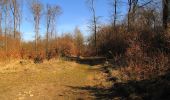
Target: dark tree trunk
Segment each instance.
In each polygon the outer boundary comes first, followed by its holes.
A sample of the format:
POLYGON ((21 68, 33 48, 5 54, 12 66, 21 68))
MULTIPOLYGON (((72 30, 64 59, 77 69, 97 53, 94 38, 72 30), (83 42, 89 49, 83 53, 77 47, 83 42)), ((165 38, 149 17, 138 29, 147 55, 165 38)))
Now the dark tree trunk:
POLYGON ((163 25, 164 29, 167 29, 168 25, 168 0, 163 0, 163 25))

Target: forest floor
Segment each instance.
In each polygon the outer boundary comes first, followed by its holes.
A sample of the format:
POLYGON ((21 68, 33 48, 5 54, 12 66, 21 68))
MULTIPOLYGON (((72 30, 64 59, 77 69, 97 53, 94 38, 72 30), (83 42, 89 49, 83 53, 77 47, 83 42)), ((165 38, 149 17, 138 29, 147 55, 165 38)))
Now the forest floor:
POLYGON ((78 64, 74 62, 70 62, 59 60, 52 60, 48 62, 46 61, 41 64, 35 64, 31 61, 24 61, 20 62, 19 60, 13 60, 5 64, 1 63, 0 64, 0 100, 87 100, 96 99, 94 95, 87 89, 78 89, 78 87, 96 87, 100 88, 104 87, 108 88, 111 84, 110 82, 106 81, 106 74, 101 71, 101 65, 92 66, 86 65, 78 64))
MULTIPOLYGON (((120 68, 116 68, 110 69, 105 65, 97 65, 93 66, 80 64, 74 62, 70 62, 61 60, 55 60, 45 61, 40 64, 35 64, 31 61, 12 60, 5 63, 0 63, 0 100, 96 100, 94 99, 103 100, 170 100, 170 73, 152 79, 148 79, 139 81, 132 80, 126 81, 122 79, 120 68)), ((123 75, 124 78, 127 75, 123 75)))

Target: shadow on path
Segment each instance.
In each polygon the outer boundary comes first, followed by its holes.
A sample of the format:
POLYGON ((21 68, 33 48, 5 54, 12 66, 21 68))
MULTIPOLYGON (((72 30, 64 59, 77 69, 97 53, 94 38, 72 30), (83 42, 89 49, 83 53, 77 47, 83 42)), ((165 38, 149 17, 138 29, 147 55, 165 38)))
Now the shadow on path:
POLYGON ((115 82, 112 86, 113 87, 108 88, 92 87, 88 86, 84 87, 75 87, 69 86, 71 89, 82 90, 84 91, 85 89, 87 91, 98 100, 170 100, 170 73, 165 74, 167 75, 160 76, 156 78, 148 80, 136 81, 130 81, 126 83, 119 83, 115 82))

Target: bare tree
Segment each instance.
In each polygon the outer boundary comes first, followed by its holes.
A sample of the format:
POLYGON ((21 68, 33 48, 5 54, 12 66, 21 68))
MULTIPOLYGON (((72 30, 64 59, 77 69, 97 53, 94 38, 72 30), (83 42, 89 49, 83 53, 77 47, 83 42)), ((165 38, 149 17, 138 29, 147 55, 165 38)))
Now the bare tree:
POLYGON ((135 19, 133 17, 136 10, 136 8, 138 4, 138 0, 128 0, 128 29, 129 29, 131 25, 131 21, 135 19))
POLYGON ((48 54, 49 50, 48 51, 49 47, 49 43, 50 37, 51 39, 55 28, 56 18, 61 12, 61 10, 59 6, 57 5, 52 6, 52 5, 47 4, 46 9, 47 10, 46 13, 46 55, 48 58, 48 54))
POLYGON ((21 0, 10 0, 10 8, 13 19, 13 38, 19 40, 20 42, 21 35, 20 28, 22 17, 22 11, 23 1, 21 0))
POLYGON ((6 58, 7 60, 8 48, 8 36, 7 32, 8 24, 9 10, 9 1, 7 0, 3 0, 4 10, 5 14, 4 19, 5 33, 5 46, 6 58))
POLYGON ((2 36, 2 23, 3 11, 4 5, 3 4, 3 0, 1 0, 0 3, 0 33, 2 36))
POLYGON ((39 27, 40 21, 42 10, 42 5, 40 1, 38 0, 34 0, 33 2, 32 0, 31 6, 31 10, 33 15, 35 27, 35 50, 37 56, 38 50, 38 45, 39 31, 39 27))
POLYGON ((96 55, 98 54, 97 45, 97 19, 95 5, 95 0, 87 0, 88 4, 89 4, 89 8, 92 14, 92 30, 94 34, 94 43, 96 55))
POLYGON ((113 3, 114 8, 113 21, 113 26, 115 29, 117 18, 117 10, 118 0, 114 0, 113 3))
POLYGON ((22 0, 20 0, 19 3, 18 15, 17 19, 18 23, 18 27, 19 35, 18 33, 19 36, 18 37, 20 42, 20 46, 21 44, 22 32, 21 31, 21 26, 23 14, 23 6, 24 4, 22 0))
POLYGON ((121 9, 120 8, 122 7, 123 1, 121 0, 112 0, 112 1, 108 3, 111 5, 111 10, 112 8, 111 13, 111 22, 114 32, 116 29, 116 25, 118 24, 118 20, 119 22, 121 15, 122 17, 121 13, 121 9))
POLYGON ((168 12, 169 7, 168 2, 169 4, 169 0, 162 0, 163 2, 163 26, 166 30, 167 29, 168 19, 168 14, 169 10, 168 12))
POLYGON ((17 22, 18 10, 19 4, 18 6, 18 1, 16 0, 10 0, 10 7, 13 17, 13 29, 14 27, 13 33, 15 39, 16 37, 16 32, 17 22))
POLYGON ((135 19, 135 14, 137 10, 137 9, 142 8, 148 5, 148 4, 152 4, 151 3, 155 1, 153 0, 148 0, 150 1, 146 0, 128 0, 128 19, 127 17, 128 21, 128 30, 131 26, 131 23, 133 23, 135 19))

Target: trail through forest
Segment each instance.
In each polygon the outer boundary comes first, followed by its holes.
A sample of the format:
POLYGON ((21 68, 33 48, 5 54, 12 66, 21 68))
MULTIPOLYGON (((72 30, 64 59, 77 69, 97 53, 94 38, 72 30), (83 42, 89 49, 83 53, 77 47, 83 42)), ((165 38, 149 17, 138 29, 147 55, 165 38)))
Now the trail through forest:
POLYGON ((8 64, 4 66, 5 65, 1 64, 0 71, 0 100, 59 100, 70 100, 68 99, 74 100, 91 99, 95 99, 95 98, 88 90, 73 89, 73 87, 90 87, 97 86, 102 87, 109 86, 110 83, 105 80, 106 74, 105 74, 101 71, 100 70, 101 66, 94 66, 82 65, 72 62, 68 62, 57 60, 53 60, 49 62, 45 62, 41 64, 35 64, 30 61, 22 61, 24 62, 16 61, 12 61, 8 64))

